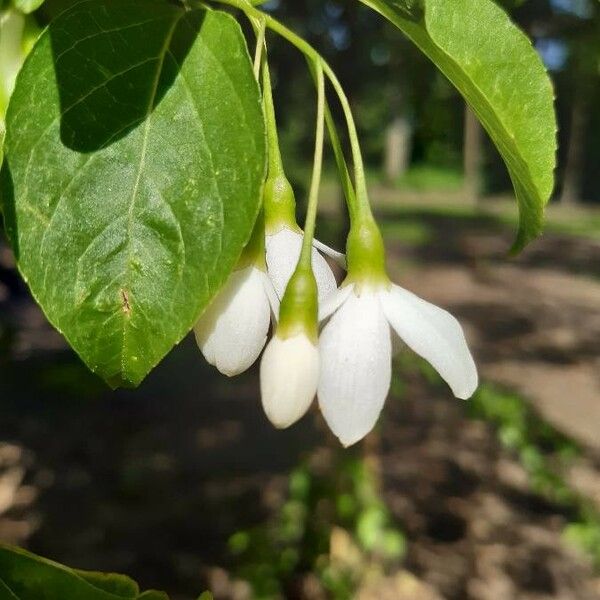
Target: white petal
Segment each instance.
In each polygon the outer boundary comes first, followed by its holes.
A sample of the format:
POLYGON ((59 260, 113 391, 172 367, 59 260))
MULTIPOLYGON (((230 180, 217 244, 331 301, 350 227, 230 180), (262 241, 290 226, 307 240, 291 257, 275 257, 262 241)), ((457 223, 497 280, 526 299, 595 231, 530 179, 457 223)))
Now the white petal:
POLYGON ((361 439, 374 427, 385 402, 391 382, 391 332, 377 296, 373 291, 358 296, 353 293, 332 317, 323 330, 320 338, 321 370, 318 391, 319 405, 330 428, 345 446, 352 445, 361 439))
POLYGON ((329 317, 346 301, 354 289, 354 285, 351 284, 340 288, 330 295, 329 295, 327 299, 319 305, 319 321, 321 322, 329 317))
POLYGON ((240 374, 249 368, 257 359, 265 344, 270 322, 270 307, 264 284, 264 273, 255 267, 248 267, 233 274, 194 328, 197 342, 207 361, 224 374, 230 376, 240 374))
POLYGON ((277 321, 279 316, 280 301, 272 282, 269 276, 265 273, 261 272, 264 287, 266 295, 268 299, 271 310, 271 313, 274 321, 277 321))
POLYGON ((456 319, 447 312, 398 286, 393 286, 391 290, 380 294, 381 303, 386 316, 395 331, 412 350, 431 364, 448 384, 457 398, 467 399, 474 393, 478 384, 478 376, 475 364, 466 342, 462 328, 456 319))
POLYGON ((347 269, 346 257, 345 254, 339 252, 325 244, 317 239, 313 239, 313 246, 323 254, 333 259, 338 265, 344 269, 347 269))
POLYGON ((303 334, 283 340, 276 335, 268 345, 261 361, 261 393, 263 407, 268 418, 276 427, 281 429, 289 427, 303 417, 308 410, 316 394, 319 372, 319 355, 317 347, 303 334))
MULTIPOLYGON (((302 234, 293 231, 287 228, 283 228, 277 233, 266 236, 266 256, 269 275, 279 297, 282 298, 290 278, 295 270, 299 259, 303 238, 302 234)), ((333 273, 326 261, 317 250, 313 249, 312 256, 312 264, 318 287, 319 301, 323 300, 336 290, 337 284, 333 273)))

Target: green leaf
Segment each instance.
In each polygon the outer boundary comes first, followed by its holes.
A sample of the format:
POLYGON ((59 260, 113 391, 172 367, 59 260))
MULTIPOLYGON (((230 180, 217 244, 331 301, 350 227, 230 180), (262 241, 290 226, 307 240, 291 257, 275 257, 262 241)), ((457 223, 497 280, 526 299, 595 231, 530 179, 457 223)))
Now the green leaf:
POLYGON ((512 251, 519 250, 542 232, 544 209, 553 191, 556 156, 556 120, 553 102, 554 97, 552 86, 541 60, 533 48, 530 41, 510 20, 507 14, 491 0, 360 0, 377 11, 397 26, 428 56, 459 90, 473 109, 497 146, 507 165, 515 188, 520 210, 520 228, 512 251))
POLYGON ((26 14, 32 13, 36 10, 43 4, 45 0, 13 0, 13 4, 15 8, 26 14))
POLYGON ((126 576, 78 571, 34 555, 24 550, 0 544, 0 600, 169 600, 166 594, 152 591, 141 594, 138 585, 126 576))
POLYGON ((91 368, 113 385, 136 385, 189 330, 232 271, 251 233, 258 212, 265 167, 265 138, 259 91, 241 29, 230 15, 216 11, 185 11, 174 4, 157 0, 89 0, 78 3, 55 20, 41 37, 21 71, 9 106, 1 186, 7 230, 22 274, 49 319, 91 368))

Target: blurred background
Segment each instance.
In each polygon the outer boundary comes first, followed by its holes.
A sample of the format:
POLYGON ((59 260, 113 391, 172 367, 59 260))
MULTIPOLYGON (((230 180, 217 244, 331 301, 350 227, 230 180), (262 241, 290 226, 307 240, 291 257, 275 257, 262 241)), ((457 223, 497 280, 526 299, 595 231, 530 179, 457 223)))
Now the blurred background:
MULTIPOLYGON (((74 567, 128 573, 143 586, 167 590, 175 600, 190 600, 210 588, 217 598, 439 600, 600 599, 600 104, 600 3, 596 0, 531 0, 502 3, 532 39, 551 74, 556 89, 560 147, 556 189, 548 214, 546 234, 515 259, 507 256, 518 220, 510 181, 500 157, 455 90, 417 50, 379 16, 355 1, 281 1, 265 6, 320 49, 338 73, 354 105, 368 163, 372 198, 387 241, 390 269, 397 282, 455 314, 464 325, 482 375, 482 386, 473 400, 459 403, 426 364, 404 351, 395 361, 393 389, 377 430, 362 444, 344 452, 326 429, 316 408, 298 425, 286 432, 273 431, 259 407, 257 370, 229 381, 205 364, 191 337, 178 346, 138 390, 112 392, 89 372, 46 321, 17 274, 6 241, 0 248, 0 538, 74 567)), ((271 38, 271 55, 284 156, 301 204, 307 188, 314 133, 314 91, 302 57, 285 44, 271 38)), ((346 223, 332 160, 323 185, 319 237, 342 248, 346 223)), ((67 1, 49 0, 33 17, 41 26, 67 1)))

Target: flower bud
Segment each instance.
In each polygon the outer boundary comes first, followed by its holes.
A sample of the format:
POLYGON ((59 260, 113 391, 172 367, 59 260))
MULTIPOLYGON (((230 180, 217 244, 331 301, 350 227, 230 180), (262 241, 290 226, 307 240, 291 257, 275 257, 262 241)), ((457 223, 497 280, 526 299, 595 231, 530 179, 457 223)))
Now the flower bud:
POLYGON ((262 402, 265 413, 273 425, 280 429, 287 428, 302 418, 309 408, 316 394, 319 375, 319 355, 317 347, 305 333, 300 332, 285 339, 276 335, 268 345, 263 355, 260 372, 262 402))
POLYGON ((288 284, 280 307, 280 317, 276 334, 266 348, 261 364, 261 391, 263 407, 267 416, 274 426, 281 429, 289 427, 301 418, 308 410, 316 394, 319 375, 319 367, 317 305, 317 282, 310 266, 299 264, 288 284))

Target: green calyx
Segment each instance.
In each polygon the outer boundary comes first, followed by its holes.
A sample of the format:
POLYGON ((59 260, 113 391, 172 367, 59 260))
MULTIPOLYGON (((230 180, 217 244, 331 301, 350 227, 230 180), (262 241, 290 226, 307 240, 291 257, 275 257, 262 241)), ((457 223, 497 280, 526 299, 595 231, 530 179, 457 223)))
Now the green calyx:
POLYGON ((347 255, 348 273, 345 283, 351 283, 358 287, 365 286, 386 286, 390 284, 385 265, 385 250, 382 235, 374 219, 370 214, 355 221, 351 227, 347 242, 347 255))
POLYGON ((293 188, 284 174, 281 172, 276 175, 268 177, 265 183, 264 190, 265 225, 267 234, 273 234, 286 227, 299 232, 300 230, 297 224, 295 215, 296 203, 293 188))
POLYGON ((282 339, 287 339, 299 335, 306 335, 315 345, 318 340, 318 294, 316 280, 312 268, 299 265, 289 282, 280 307, 280 316, 276 334, 282 339))

